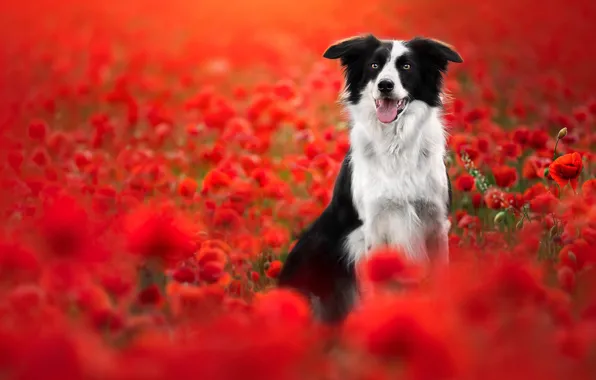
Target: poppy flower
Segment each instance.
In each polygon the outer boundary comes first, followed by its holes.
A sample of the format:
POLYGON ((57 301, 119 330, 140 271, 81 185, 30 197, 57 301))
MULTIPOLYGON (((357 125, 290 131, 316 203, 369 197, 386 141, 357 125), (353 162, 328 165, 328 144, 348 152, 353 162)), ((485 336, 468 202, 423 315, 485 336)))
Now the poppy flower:
POLYGON ((295 324, 302 325, 306 323, 310 320, 310 311, 307 303, 302 296, 290 290, 282 289, 275 289, 258 296, 255 303, 256 313, 266 319, 270 319, 275 318, 291 325, 295 324))
POLYGON ((48 125, 45 121, 41 120, 35 120, 30 123, 28 127, 28 131, 29 137, 33 140, 39 141, 40 142, 44 141, 48 132, 48 125))
POLYGON ((573 290, 576 282, 575 278, 575 274, 573 270, 567 266, 563 266, 557 271, 557 276, 559 283, 564 290, 569 292, 573 290))
POLYGON ((469 214, 465 214, 459 219, 457 224, 458 228, 460 228, 466 230, 471 230, 475 231, 480 229, 482 225, 479 217, 470 215, 469 214))
POLYGON ((464 192, 468 192, 472 190, 474 188, 475 182, 474 177, 468 174, 462 174, 456 179, 455 184, 455 188, 460 191, 464 192))
POLYGON ((407 265, 402 253, 393 249, 385 248, 387 249, 379 249, 374 252, 371 252, 371 257, 366 262, 365 267, 365 271, 368 279, 374 283, 381 283, 396 279, 400 276, 404 274, 408 265, 407 265))
POLYGON ((555 209, 558 204, 558 200, 551 192, 548 192, 537 195, 530 201, 530 210, 534 212, 542 214, 547 213, 552 213, 555 209))
POLYGON ((24 156, 21 150, 14 150, 10 152, 9 151, 7 158, 7 160, 10 166, 17 172, 19 172, 23 163, 24 159, 24 156))
POLYGON ((195 255, 198 264, 201 265, 204 263, 211 261, 215 261, 225 263, 227 260, 226 251, 221 247, 214 244, 210 244, 209 242, 204 242, 199 251, 195 255))
POLYGON ((208 173, 205 177, 203 181, 202 188, 202 193, 206 194, 211 191, 216 189, 225 188, 231 185, 232 181, 229 175, 217 169, 214 169, 208 173))
POLYGON ((500 209, 505 207, 505 193, 499 189, 495 188, 489 188, 484 195, 484 201, 488 208, 496 210, 500 209))
POLYGON ((0 242, 0 277, 6 281, 9 280, 13 280, 16 282, 23 280, 25 281, 34 279, 39 275, 40 269, 40 264, 36 255, 35 252, 26 247, 16 243, 0 242))
POLYGON ((522 150, 519 144, 515 142, 505 142, 500 146, 502 154, 506 156, 507 157, 517 159, 521 154, 522 150))
POLYGON ((195 281, 196 275, 194 270, 188 267, 180 267, 173 272, 172 277, 175 281, 182 283, 192 283, 195 281))
POLYGON ((499 166, 494 168, 493 169, 493 173, 497 186, 504 188, 511 187, 517 180, 517 169, 507 166, 499 166))
POLYGON ((158 306, 163 302, 163 298, 159 289, 156 284, 153 284, 140 291, 137 295, 137 301, 140 305, 147 306, 158 306))
POLYGON ((581 189, 582 189, 582 193, 587 196, 596 196, 596 179, 589 179, 583 183, 581 189))
POLYGON ((542 157, 532 156, 528 157, 524 163, 522 170, 523 178, 530 179, 545 178, 545 169, 551 164, 552 160, 550 158, 542 157))
POLYGON ((88 253, 84 248, 89 239, 89 232, 88 225, 89 219, 86 212, 73 197, 65 196, 60 196, 49 203, 44 210, 41 220, 41 228, 50 254, 54 257, 67 257, 71 259, 78 258, 83 254, 88 253))
POLYGON ((563 188, 568 182, 574 190, 577 188, 578 178, 581 173, 583 165, 581 154, 575 152, 574 153, 566 154, 558 158, 549 165, 549 175, 563 188))
POLYGON ((564 246, 559 253, 559 258, 561 265, 566 265, 575 270, 580 270, 589 265, 592 265, 596 263, 596 250, 593 246, 589 244, 583 239, 574 239, 572 242, 564 246))
POLYGON ((548 192, 548 190, 545 185, 541 182, 539 182, 533 185, 524 192, 523 197, 524 201, 528 202, 535 198, 538 195, 548 192))
POLYGON ((168 264, 172 264, 189 257, 194 251, 196 247, 190 225, 166 207, 163 207, 152 210, 146 209, 139 209, 127 216, 126 221, 128 246, 130 251, 146 259, 153 258, 160 260, 165 260, 168 264))
POLYGON ((233 229, 233 228, 237 228, 242 225, 243 221, 239 213, 235 210, 231 208, 220 207, 215 210, 215 214, 213 220, 213 225, 217 227, 233 229))
POLYGON ((472 199, 471 199, 474 209, 480 209, 484 203, 484 199, 482 194, 478 192, 474 192, 473 194, 472 192, 472 199))
POLYGON ((290 238, 289 233, 287 229, 283 227, 273 226, 265 229, 263 233, 263 239, 267 245, 273 248, 279 248, 288 243, 290 238))
POLYGON ((267 277, 273 279, 277 278, 280 272, 281 272, 282 266, 283 265, 280 260, 276 260, 272 262, 271 262, 266 272, 267 277))
POLYGON ((201 265, 199 275, 200 279, 207 282, 211 284, 217 282, 224 274, 224 263, 217 261, 208 261, 201 265))
POLYGON ((192 179, 190 178, 184 178, 180 183, 178 187, 178 191, 180 195, 186 198, 192 198, 196 192, 198 186, 196 182, 192 179))

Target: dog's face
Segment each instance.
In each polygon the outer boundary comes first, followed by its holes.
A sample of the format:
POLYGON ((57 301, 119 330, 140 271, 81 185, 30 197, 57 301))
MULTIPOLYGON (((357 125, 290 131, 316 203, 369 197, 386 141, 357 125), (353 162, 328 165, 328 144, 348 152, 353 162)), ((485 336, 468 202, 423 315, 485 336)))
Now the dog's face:
POLYGON ((346 99, 349 104, 367 107, 374 111, 380 123, 387 124, 396 121, 401 114, 405 113, 409 104, 415 101, 420 101, 431 107, 439 106, 442 87, 442 76, 446 71, 448 62, 463 63, 458 53, 445 43, 425 38, 417 38, 407 41, 392 41, 380 40, 370 35, 340 41, 328 48, 323 57, 330 59, 339 59, 345 71, 346 85, 346 99))

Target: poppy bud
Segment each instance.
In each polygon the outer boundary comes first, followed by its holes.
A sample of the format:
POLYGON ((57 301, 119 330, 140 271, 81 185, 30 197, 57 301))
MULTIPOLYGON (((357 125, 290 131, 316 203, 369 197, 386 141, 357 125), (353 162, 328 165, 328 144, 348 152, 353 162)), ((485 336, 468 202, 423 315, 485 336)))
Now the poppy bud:
POLYGON ((506 213, 505 211, 500 211, 500 212, 496 214, 494 218, 494 222, 495 224, 499 224, 505 219, 506 213))
POLYGON ((558 132, 557 139, 561 139, 565 137, 566 136, 568 131, 566 127, 564 128, 563 128, 558 132))

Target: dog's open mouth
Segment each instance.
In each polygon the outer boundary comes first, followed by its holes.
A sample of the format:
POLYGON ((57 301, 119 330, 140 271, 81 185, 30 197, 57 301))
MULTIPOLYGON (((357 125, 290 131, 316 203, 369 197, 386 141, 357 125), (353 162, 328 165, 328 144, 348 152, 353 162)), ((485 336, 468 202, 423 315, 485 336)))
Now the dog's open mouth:
POLYGON ((407 99, 405 98, 399 99, 401 100, 390 98, 381 98, 376 100, 375 100, 377 116, 380 122, 385 123, 390 123, 396 120, 398 116, 405 108, 407 104, 407 99))

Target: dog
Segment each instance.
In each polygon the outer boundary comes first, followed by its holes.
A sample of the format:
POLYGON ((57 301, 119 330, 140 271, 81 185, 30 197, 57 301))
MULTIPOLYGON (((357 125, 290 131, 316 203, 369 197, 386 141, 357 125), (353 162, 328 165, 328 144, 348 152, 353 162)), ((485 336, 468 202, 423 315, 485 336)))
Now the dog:
POLYGON ((292 288, 304 294, 310 301, 315 316, 322 321, 332 323, 342 321, 355 306, 359 295, 355 272, 356 264, 370 251, 383 246, 398 247, 411 262, 449 264, 448 232, 450 227, 451 186, 444 161, 446 152, 446 133, 442 116, 443 79, 449 63, 463 63, 462 57, 449 45, 434 39, 418 37, 405 41, 379 39, 373 35, 363 35, 339 41, 325 50, 324 58, 340 61, 345 77, 344 91, 340 98, 349 115, 350 146, 335 182, 331 200, 320 216, 303 232, 288 256, 278 278, 278 286, 292 288))

